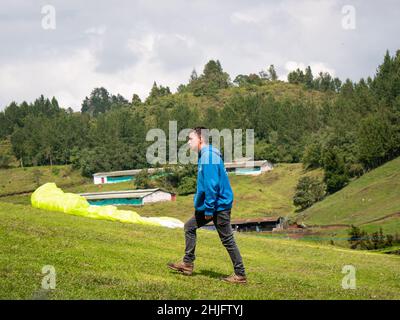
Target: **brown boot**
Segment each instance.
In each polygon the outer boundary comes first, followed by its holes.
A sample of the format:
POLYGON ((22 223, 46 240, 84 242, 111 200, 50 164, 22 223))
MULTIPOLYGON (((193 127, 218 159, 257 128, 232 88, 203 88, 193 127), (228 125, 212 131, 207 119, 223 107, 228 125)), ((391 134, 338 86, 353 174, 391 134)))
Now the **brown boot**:
POLYGON ((245 284, 247 283, 247 279, 246 276, 242 276, 234 274, 233 275, 226 277, 222 278, 221 280, 222 280, 229 283, 234 283, 245 284))
POLYGON ((194 267, 194 264, 192 263, 186 263, 182 261, 183 262, 171 263, 171 262, 166 265, 171 269, 182 273, 186 275, 192 275, 194 267))

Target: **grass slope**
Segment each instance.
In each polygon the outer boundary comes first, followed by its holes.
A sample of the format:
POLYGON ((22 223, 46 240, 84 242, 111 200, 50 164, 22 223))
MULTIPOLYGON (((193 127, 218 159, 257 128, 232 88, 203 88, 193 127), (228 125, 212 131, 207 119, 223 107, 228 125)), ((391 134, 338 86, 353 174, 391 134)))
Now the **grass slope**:
POLYGON ((340 249, 334 247, 304 243, 292 240, 275 240, 244 234, 235 234, 242 253, 250 282, 245 286, 228 285, 220 281, 218 277, 232 273, 229 257, 215 232, 204 230, 198 232, 197 258, 194 277, 187 277, 168 270, 165 265, 168 261, 181 259, 184 248, 183 231, 156 227, 125 224, 79 217, 56 212, 49 212, 21 205, 0 202, 0 249, 0 299, 33 299, 37 298, 64 299, 276 299, 400 299, 400 259, 396 256, 340 249), (56 289, 49 294, 40 290, 43 276, 41 272, 43 265, 53 265, 56 270, 56 289), (344 265, 356 266, 357 290, 344 290, 341 286, 343 276, 341 272, 344 265))
POLYGON ((51 166, 43 166, 5 169, 0 170, 0 196, 8 195, 13 193, 30 192, 46 182, 54 182, 61 187, 71 185, 88 183, 93 180, 81 176, 78 170, 73 170, 70 165, 55 165, 51 166))
POLYGON ((386 219, 379 222, 371 222, 372 220, 383 218, 391 214, 400 213, 400 157, 399 157, 367 173, 358 179, 351 182, 349 185, 303 212, 300 217, 304 217, 304 222, 309 225, 351 224, 370 226, 389 224, 391 229, 397 228, 399 231, 399 216, 386 219))

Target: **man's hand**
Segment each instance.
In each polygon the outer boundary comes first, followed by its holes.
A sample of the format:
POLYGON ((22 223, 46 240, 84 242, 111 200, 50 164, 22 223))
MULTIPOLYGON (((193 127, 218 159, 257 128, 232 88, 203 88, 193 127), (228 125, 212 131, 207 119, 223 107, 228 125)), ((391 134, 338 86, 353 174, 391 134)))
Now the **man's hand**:
POLYGON ((205 219, 207 220, 211 220, 213 217, 213 215, 205 215, 205 219))

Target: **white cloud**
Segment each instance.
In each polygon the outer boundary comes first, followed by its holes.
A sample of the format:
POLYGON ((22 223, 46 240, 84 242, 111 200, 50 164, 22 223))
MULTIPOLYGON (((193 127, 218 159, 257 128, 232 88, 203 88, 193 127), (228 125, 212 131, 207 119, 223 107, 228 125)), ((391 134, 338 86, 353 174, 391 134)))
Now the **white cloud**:
POLYGON ((255 17, 250 14, 246 13, 236 12, 231 15, 231 21, 234 23, 256 23, 260 20, 259 17, 255 17))
POLYGON ((85 30, 84 33, 88 34, 99 35, 103 35, 106 31, 106 26, 99 26, 97 27, 91 27, 85 30))
POLYGON ((175 90, 180 83, 186 83, 193 68, 201 74, 204 64, 210 59, 219 59, 224 69, 234 79, 237 74, 256 73, 274 63, 280 79, 285 79, 289 71, 310 65, 315 76, 322 70, 343 79, 348 77, 354 80, 373 75, 387 48, 393 54, 399 47, 398 37, 400 8, 394 1, 352 0, 357 16, 357 26, 355 30, 343 30, 341 8, 348 0, 283 0, 279 2, 271 0, 254 0, 250 2, 231 0, 172 1, 135 1, 121 0, 117 6, 103 0, 73 1, 53 1, 57 14, 57 29, 46 33, 41 27, 40 3, 9 0, 3 0, 0 24, 0 110, 13 101, 32 101, 40 95, 56 96, 63 107, 70 106, 79 111, 82 100, 97 86, 105 86, 112 94, 120 93, 130 100, 132 93, 138 93, 142 98, 146 97, 154 81, 175 90))

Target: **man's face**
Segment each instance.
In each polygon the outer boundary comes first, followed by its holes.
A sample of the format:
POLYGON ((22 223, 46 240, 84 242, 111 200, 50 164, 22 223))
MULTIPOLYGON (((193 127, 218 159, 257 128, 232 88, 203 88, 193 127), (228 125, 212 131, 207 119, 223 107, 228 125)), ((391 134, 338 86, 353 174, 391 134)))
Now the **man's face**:
POLYGON ((195 151, 199 151, 200 146, 201 142, 201 140, 197 134, 195 133, 197 132, 191 132, 189 135, 188 144, 191 150, 195 151))

